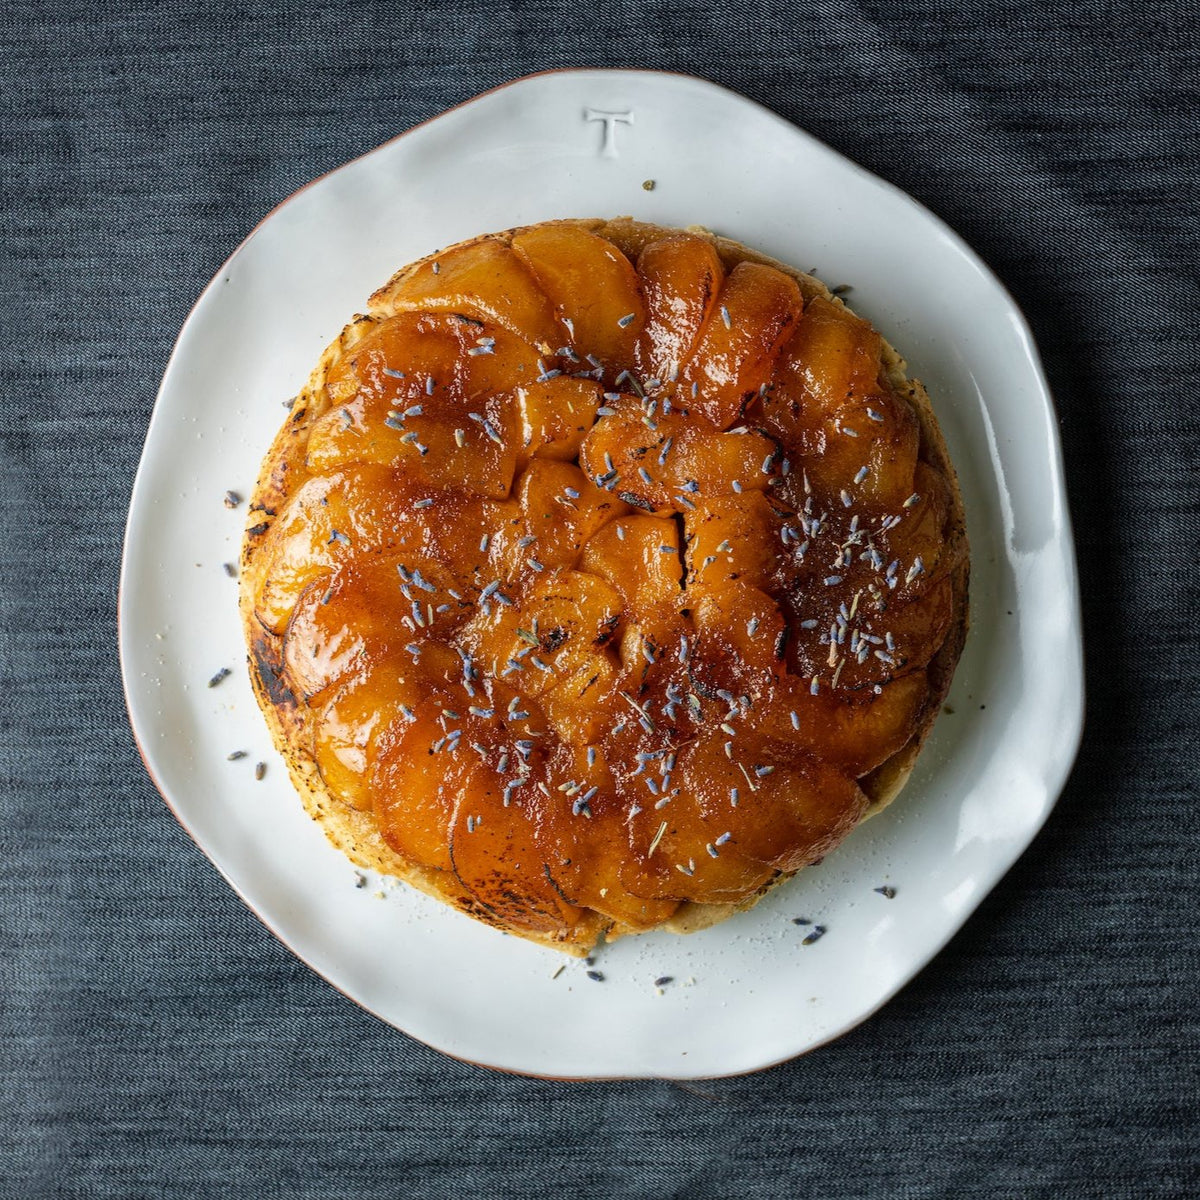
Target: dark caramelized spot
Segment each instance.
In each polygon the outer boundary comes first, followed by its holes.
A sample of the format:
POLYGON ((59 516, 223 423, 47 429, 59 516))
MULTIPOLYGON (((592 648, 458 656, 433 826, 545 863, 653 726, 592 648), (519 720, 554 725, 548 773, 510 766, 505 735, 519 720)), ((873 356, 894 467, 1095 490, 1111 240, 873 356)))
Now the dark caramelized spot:
POLYGON ((260 687, 271 703, 277 707, 290 710, 298 707, 298 702, 285 675, 278 640, 260 636, 255 639, 252 646, 252 662, 260 687))

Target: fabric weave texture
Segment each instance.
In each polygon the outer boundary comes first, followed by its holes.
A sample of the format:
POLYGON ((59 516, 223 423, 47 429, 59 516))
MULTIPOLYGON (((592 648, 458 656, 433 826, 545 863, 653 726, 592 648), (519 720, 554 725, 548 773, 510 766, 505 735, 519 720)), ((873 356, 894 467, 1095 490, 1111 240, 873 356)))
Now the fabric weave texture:
POLYGON ((1200 915, 1196 819, 1200 758, 1196 615, 1200 610, 1200 296, 1200 4, 826 0, 807 6, 618 0, 613 5, 460 1, 456 4, 122 0, 102 6, 17 0, 0 17, 0 318, 1 437, 0 634, 0 1197, 530 1197, 561 1194, 604 1197, 1179 1197, 1200 1194, 1200 915), (832 1045, 760 1075, 681 1086, 663 1082, 563 1083, 499 1075, 445 1058, 366 1015, 295 959, 240 902, 171 816, 143 770, 126 719, 116 647, 116 594, 125 512, 154 396, 175 336, 200 291, 258 219, 300 186, 414 124, 503 81, 555 66, 651 67, 700 74, 757 100, 913 195, 962 233, 1005 282, 1032 323, 1059 411, 1083 590, 1089 721, 1075 770, 1045 830, 942 954, 873 1019, 832 1045))

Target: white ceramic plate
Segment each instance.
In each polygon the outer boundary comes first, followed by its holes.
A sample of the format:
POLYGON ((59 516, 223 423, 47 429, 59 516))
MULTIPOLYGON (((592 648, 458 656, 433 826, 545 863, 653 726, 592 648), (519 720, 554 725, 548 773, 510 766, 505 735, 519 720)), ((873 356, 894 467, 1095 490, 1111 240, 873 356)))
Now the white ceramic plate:
POLYGON ((414 1037, 452 1055, 502 1069, 563 1077, 698 1077, 750 1071, 797 1055, 850 1029, 885 1002, 944 945, 1034 837, 1057 797, 1077 749, 1082 723, 1082 667, 1077 585, 1054 412, 1026 323, 996 279, 954 234, 918 204, 761 107, 709 83, 675 74, 572 70, 530 77, 457 108, 311 184, 269 215, 228 261, 188 317, 163 380, 133 494, 122 575, 120 643, 129 712, 149 771, 176 815, 245 901, 288 946, 352 999, 414 1037), (222 507, 227 488, 246 496, 290 397, 351 314, 401 264, 478 233, 554 217, 624 214, 680 227, 697 222, 854 290, 850 299, 901 351, 930 391, 961 478, 973 555, 972 629, 949 702, 902 798, 827 860, 774 892, 753 911, 690 938, 651 934, 603 949, 595 982, 582 963, 492 931, 401 886, 365 885, 301 810, 249 690, 233 582, 220 564, 237 561, 244 511, 222 507), (797 916, 825 925, 827 934, 806 946, 797 916), (213 690, 206 682, 226 665, 234 672, 213 690))

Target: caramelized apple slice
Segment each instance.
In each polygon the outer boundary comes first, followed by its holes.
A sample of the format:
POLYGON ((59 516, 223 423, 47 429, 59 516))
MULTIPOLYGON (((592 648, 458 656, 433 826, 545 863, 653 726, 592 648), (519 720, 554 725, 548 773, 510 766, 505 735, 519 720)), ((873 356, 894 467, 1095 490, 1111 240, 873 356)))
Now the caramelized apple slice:
POLYGON ((642 624, 627 622, 623 624, 617 647, 617 656, 624 671, 636 678, 639 687, 649 682, 652 674, 659 674, 658 668, 666 656, 673 654, 690 629, 685 617, 667 615, 652 623, 642 624))
POLYGON ((857 509, 896 511, 909 494, 919 448, 919 427, 913 411, 889 392, 868 393, 865 399, 855 399, 831 410, 802 409, 792 393, 776 389, 763 400, 762 419, 774 433, 795 448, 792 463, 798 467, 781 483, 777 496, 795 510, 802 508, 810 492, 821 505, 838 504, 844 491, 857 509), (780 418, 785 406, 797 412, 786 420, 791 429, 783 430, 780 418))
POLYGON ((623 502, 596 486, 573 464, 546 459, 534 459, 521 477, 518 492, 525 538, 536 539, 528 544, 528 554, 547 566, 574 566, 585 543, 607 521, 628 511, 623 502))
POLYGON ((499 239, 489 237, 444 251, 436 258, 398 276, 370 297, 373 306, 397 313, 414 310, 462 313, 497 324, 546 352, 562 343, 563 330, 555 318, 552 306, 519 257, 499 239))
POLYGON ((689 357, 700 331, 714 308, 724 276, 724 269, 713 245, 706 239, 691 234, 677 234, 646 245, 638 258, 637 269, 645 299, 647 319, 636 349, 636 365, 642 379, 672 380, 689 357))
POLYGON ((582 568, 606 580, 622 595, 625 623, 620 643, 620 657, 623 665, 644 683, 649 667, 671 656, 681 662, 690 629, 680 610, 686 602, 681 585, 682 569, 678 522, 633 514, 613 521, 592 537, 584 551, 582 568))
POLYGON ((605 401, 610 413, 598 420, 584 438, 579 451, 579 466, 595 484, 620 496, 622 501, 643 510, 667 515, 675 510, 676 502, 656 460, 668 435, 650 431, 643 422, 644 411, 629 397, 622 397, 618 402, 605 401))
POLYGON ((680 400, 722 430, 735 423, 745 403, 771 378, 779 352, 793 330, 804 304, 796 282, 776 269, 763 265, 744 262, 735 267, 723 284, 716 304, 704 326, 693 354, 680 373, 680 400))
POLYGON ((961 542, 948 539, 955 531, 948 529, 951 500, 949 488, 944 476, 923 462, 918 462, 913 476, 911 490, 890 518, 885 544, 888 558, 898 562, 895 574, 898 581, 892 590, 897 599, 914 596, 951 570, 961 559, 961 542))
POLYGON ((848 678, 851 686, 858 681, 875 683, 883 679, 891 679, 925 667, 946 639, 954 613, 954 593, 951 578, 943 577, 930 583, 923 592, 899 603, 892 601, 879 611, 868 610, 865 628, 869 633, 885 637, 884 647, 871 642, 870 668, 857 677, 852 670, 848 678))
POLYGON ((704 428, 682 414, 656 414, 653 419, 646 418, 646 409, 628 396, 607 404, 613 411, 595 424, 580 447, 580 464, 589 477, 635 507, 662 515, 687 511, 707 497, 735 494, 736 490, 765 490, 782 456, 776 443, 757 431, 747 429, 736 433, 720 433, 704 428))
POLYGON ((774 875, 774 868, 746 856, 738 846, 736 830, 739 813, 731 797, 748 793, 747 783, 735 764, 721 752, 714 755, 712 742, 702 739, 688 744, 679 753, 673 770, 668 776, 654 771, 647 777, 655 783, 656 793, 645 792, 653 800, 628 820, 631 861, 642 869, 636 878, 628 872, 629 885, 644 895, 706 902, 733 903, 749 898, 774 875), (657 802, 665 798, 667 802, 660 808, 657 802))
POLYGON ((398 625, 395 572, 384 595, 372 589, 350 565, 329 578, 320 578, 310 583, 301 595, 284 634, 283 655, 293 687, 308 703, 353 670, 360 671, 398 649, 391 644, 391 634, 402 631, 398 625), (336 596, 332 613, 328 609, 336 596))
POLYGON ((487 595, 481 591, 479 613, 462 629, 462 644, 487 674, 499 678, 518 677, 521 692, 536 697, 589 665, 594 655, 611 641, 621 616, 620 596, 598 577, 561 569, 540 578, 520 597, 508 597, 499 588, 487 595))
POLYGON ((765 761, 749 768, 757 786, 748 803, 739 806, 738 845, 742 853, 784 872, 796 871, 828 853, 850 833, 861 818, 869 802, 855 781, 826 763, 796 755, 765 777, 758 773, 772 764, 769 751, 765 761))
POLYGON ((328 575, 334 567, 353 558, 415 548, 420 543, 420 524, 414 521, 412 505, 419 495, 413 481, 380 466, 362 466, 305 481, 277 516, 255 554, 253 570, 261 581, 255 605, 256 617, 266 629, 281 634, 302 592, 314 579, 328 575))
POLYGON ((398 653, 409 642, 434 636, 446 638, 472 613, 468 603, 453 598, 458 576, 426 555, 420 556, 421 567, 410 568, 405 564, 415 556, 369 558, 343 566, 331 577, 314 580, 301 595, 284 634, 284 656, 291 678, 308 701, 351 671, 363 671, 382 658, 398 653))
POLYGON ((609 522, 590 538, 583 551, 581 569, 604 579, 621 594, 626 613, 637 623, 649 626, 671 621, 683 603, 680 535, 678 522, 639 514, 629 514, 609 522))
POLYGON ((699 585, 710 586, 739 581, 760 588, 771 588, 780 542, 781 517, 762 492, 745 492, 726 497, 712 499, 684 514, 689 588, 699 585))
MULTIPOLYGON (((785 456, 780 446, 761 431, 743 427, 734 432, 712 433, 694 424, 672 448, 667 458, 667 478, 673 492, 677 490, 693 503, 699 504, 705 499, 766 490, 776 481, 785 456)), ((690 511, 685 500, 677 500, 677 511, 690 511)))
POLYGON ((723 692, 757 701, 771 698, 785 669, 783 658, 785 639, 784 620, 774 600, 759 589, 740 581, 692 591, 692 616, 696 629, 695 646, 689 662, 693 685, 701 695, 715 696, 723 692))
POLYGON ((534 658, 551 666, 551 671, 539 671, 549 677, 568 680, 580 669, 593 670, 595 659, 611 641, 619 621, 621 608, 618 594, 600 579, 574 571, 557 571, 532 591, 528 611, 538 642, 537 652, 529 655, 531 663, 534 658))
POLYGON ((834 695, 828 688, 813 695, 807 680, 787 680, 768 706, 759 706, 754 713, 755 729, 768 737, 796 747, 842 769, 850 777, 861 778, 905 746, 915 731, 929 691, 924 672, 916 671, 880 683, 878 693, 873 685, 834 695))
MULTIPOLYGON (((738 774, 744 776, 738 790, 738 806, 732 805, 732 793, 710 789, 706 795, 714 810, 727 808, 732 843, 745 857, 780 871, 796 871, 824 855, 856 826, 867 803, 856 782, 823 763, 764 739, 759 745, 743 745, 735 752, 738 774)), ((712 740, 697 747, 697 769, 702 765, 716 773, 725 751, 712 740)))
MULTIPOLYGON (((695 798, 694 806, 668 817, 669 806, 650 821, 667 820, 657 851, 674 828, 671 848, 683 852, 692 846, 705 847, 710 841, 722 856, 729 855, 732 878, 750 862, 777 871, 792 872, 820 857, 845 837, 859 820, 867 802, 856 783, 830 767, 769 742, 740 746, 731 760, 724 751, 724 734, 698 740, 690 749, 688 761, 688 793, 695 798)), ((695 872, 712 867, 691 851, 695 872)), ((632 847, 637 854, 641 846, 640 838, 632 847)))
POLYGON ((495 327, 484 327, 463 318, 407 314, 381 324, 356 347, 354 357, 340 369, 352 373, 358 390, 313 425, 306 458, 311 472, 324 472, 348 462, 394 463, 438 486, 464 486, 484 496, 501 497, 508 493, 520 448, 520 423, 509 394, 514 381, 537 375, 537 356, 533 348, 495 327))
POLYGON ((457 805, 472 806, 481 813, 502 802, 508 783, 507 766, 520 761, 510 726, 509 713, 495 697, 467 696, 459 682, 430 678, 423 696, 376 738, 370 758, 377 814, 382 834, 394 849, 423 864, 449 870, 451 863, 446 834, 457 805))
POLYGON ((600 386, 594 382, 560 375, 543 381, 530 383, 517 389, 516 400, 519 410, 522 435, 520 461, 522 465, 533 457, 571 461, 576 457, 584 437, 595 421, 596 411, 602 403, 600 386))
POLYGON ((369 809, 373 802, 373 787, 369 772, 374 739, 398 722, 415 721, 417 712, 422 713, 427 723, 433 720, 437 710, 431 710, 427 700, 428 673, 404 655, 373 664, 371 669, 349 675, 324 703, 315 724, 316 736, 314 754, 317 767, 330 792, 354 808, 369 809))
POLYGON ((813 408, 827 413, 837 409, 856 396, 862 398, 878 389, 882 345, 880 335, 866 322, 835 301, 817 295, 806 305, 802 318, 781 353, 776 380, 777 388, 788 391, 799 403, 801 410, 813 408))
POLYGON ((613 705, 613 692, 618 676, 618 669, 609 650, 601 649, 593 653, 582 656, 568 676, 550 687, 541 696, 541 705, 551 728, 564 743, 582 745, 591 743, 601 736, 610 719, 609 714, 613 705))
POLYGON ((703 725, 706 715, 698 697, 688 697, 692 690, 686 659, 688 641, 668 646, 653 665, 635 661, 628 665, 623 664, 611 693, 613 700, 608 710, 609 722, 603 733, 607 756, 610 762, 631 767, 640 760, 636 755, 654 751, 669 752, 673 745, 687 740, 703 725))
MULTIPOLYGON (((812 301, 781 355, 772 385, 752 407, 771 433, 788 444, 822 502, 847 490, 857 502, 871 507, 894 508, 905 499, 918 454, 919 426, 911 407, 879 382, 881 341, 878 334, 866 323, 840 306, 818 297, 812 301)), ((799 471, 782 488, 781 497, 798 509, 804 502, 799 471)))
POLYGON ((863 503, 886 510, 895 510, 907 497, 905 489, 916 468, 921 436, 918 419, 910 404, 896 396, 888 387, 860 399, 855 398, 837 414, 836 422, 844 437, 847 430, 854 429, 861 437, 868 430, 869 447, 863 462, 845 486, 863 503), (864 478, 861 466, 868 468, 864 478))
MULTIPOLYGON (((951 578, 945 576, 928 584, 924 591, 909 598, 897 599, 885 591, 873 594, 848 607, 849 618, 827 608, 823 623, 812 629, 801 629, 789 651, 789 659, 796 674, 817 678, 819 689, 830 688, 844 692, 883 682, 924 667, 944 642, 954 615, 954 593, 951 578)), ((805 611, 816 611, 810 600, 805 611)))
POLYGON ((417 715, 415 721, 404 715, 393 716, 387 726, 376 736, 370 767, 371 793, 380 834, 391 848, 413 862, 442 870, 450 870, 452 865, 445 832, 461 789, 471 781, 465 777, 473 768, 490 783, 494 777, 477 766, 465 752, 450 753, 446 725, 435 720, 430 706, 409 706, 417 715))
POLYGON ((878 682, 925 665, 944 639, 953 615, 953 592, 947 577, 963 556, 961 531, 947 530, 949 499, 945 478, 920 462, 912 486, 921 488, 896 512, 870 519, 851 532, 856 516, 847 521, 845 508, 826 515, 804 558, 796 553, 779 594, 793 621, 795 636, 789 655, 795 672, 819 677, 821 683, 853 689, 878 682))
POLYGON ((570 344, 598 359, 607 369, 609 378, 634 365, 634 349, 646 318, 638 277, 632 265, 614 245, 575 224, 564 222, 541 225, 525 230, 513 239, 513 249, 530 269, 571 334, 570 344))
POLYGON ((555 781, 543 820, 537 824, 535 835, 549 875, 558 891, 573 904, 592 909, 629 929, 649 929, 669 918, 678 906, 674 900, 657 901, 631 895, 620 878, 621 848, 624 842, 624 812, 602 752, 593 752, 590 757, 584 745, 561 745, 550 763, 550 778, 555 781))
POLYGON ((508 792, 508 805, 503 804, 505 785, 500 783, 460 794, 449 828, 449 846, 454 872, 465 887, 505 926, 541 935, 566 935, 582 921, 584 913, 566 901, 547 875, 544 860, 535 840, 536 830, 544 820, 545 797, 529 782, 508 792))

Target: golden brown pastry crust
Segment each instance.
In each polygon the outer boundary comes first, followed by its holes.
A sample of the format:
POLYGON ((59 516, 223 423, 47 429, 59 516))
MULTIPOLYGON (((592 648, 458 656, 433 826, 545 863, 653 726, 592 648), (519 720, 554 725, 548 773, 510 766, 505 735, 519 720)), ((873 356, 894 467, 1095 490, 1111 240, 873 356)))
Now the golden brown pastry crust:
MULTIPOLYGON (((392 299, 397 284, 437 257, 436 253, 406 267, 370 297, 368 314, 355 318, 325 352, 291 406, 291 413, 266 455, 252 496, 241 563, 240 608, 249 651, 250 678, 276 747, 285 758, 292 780, 309 814, 353 864, 398 878, 481 921, 503 929, 504 925, 463 887, 452 872, 421 867, 396 853, 384 842, 372 813, 352 809, 330 793, 312 756, 313 714, 290 690, 282 655, 283 637, 264 628, 255 614, 255 602, 267 564, 258 552, 276 515, 306 476, 305 457, 309 430, 331 406, 324 389, 328 377, 375 321, 393 314, 392 299)), ((967 633, 969 567, 964 516, 957 478, 927 393, 919 381, 908 378, 905 360, 884 340, 883 372, 897 395, 907 398, 920 424, 920 458, 941 473, 949 484, 951 503, 947 537, 959 562, 952 570, 953 616, 950 631, 928 667, 929 692, 909 742, 858 782, 870 802, 863 819, 882 810, 903 788, 944 701, 967 633)), ((840 306, 843 302, 818 279, 731 240, 694 227, 687 231, 709 239, 728 270, 745 261, 776 267, 797 282, 806 302, 818 296, 840 306)), ((612 242, 633 261, 648 243, 679 231, 624 218, 569 221, 612 242)), ((702 929, 753 906, 767 890, 791 876, 779 873, 751 897, 737 904, 684 903, 661 927, 680 934, 702 929)), ((590 912, 568 940, 511 929, 521 937, 576 955, 585 955, 602 935, 610 940, 629 932, 590 912)), ((520 229, 487 235, 464 244, 495 237, 510 240, 520 229)))

